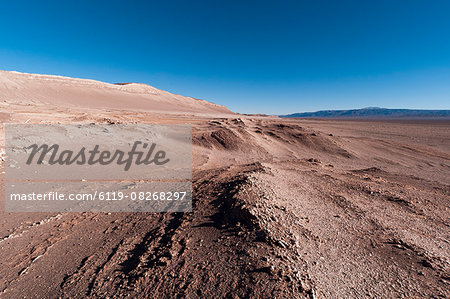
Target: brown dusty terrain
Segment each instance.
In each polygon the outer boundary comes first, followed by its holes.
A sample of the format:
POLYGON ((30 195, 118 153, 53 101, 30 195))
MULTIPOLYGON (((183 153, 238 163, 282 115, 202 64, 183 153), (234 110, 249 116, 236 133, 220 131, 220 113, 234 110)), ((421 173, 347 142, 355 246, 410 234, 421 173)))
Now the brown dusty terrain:
MULTIPOLYGON (((193 213, 5 213, 2 203, 0 222, 0 298, 148 297, 213 298, 344 298, 367 297, 450 298, 450 122, 421 122, 304 120, 235 115, 220 106, 184 97, 168 95, 159 99, 160 106, 151 105, 155 100, 147 94, 146 105, 133 109, 135 96, 123 91, 90 86, 91 91, 79 91, 81 79, 74 85, 60 79, 69 91, 56 86, 46 102, 37 97, 31 101, 25 88, 35 88, 45 99, 42 76, 34 86, 17 74, 3 73, 0 90, 11 92, 10 96, 1 95, 0 118, 1 123, 189 123, 193 125, 193 213), (98 92, 105 101, 110 94, 115 100, 113 104, 95 103, 98 92), (77 92, 86 92, 86 104, 75 102, 77 92), (166 105, 173 106, 172 114, 165 113, 166 105), (69 101, 62 100, 70 93, 69 101), (14 94, 11 86, 18 86, 14 94)), ((2 181, 1 197, 4 201, 2 181)))

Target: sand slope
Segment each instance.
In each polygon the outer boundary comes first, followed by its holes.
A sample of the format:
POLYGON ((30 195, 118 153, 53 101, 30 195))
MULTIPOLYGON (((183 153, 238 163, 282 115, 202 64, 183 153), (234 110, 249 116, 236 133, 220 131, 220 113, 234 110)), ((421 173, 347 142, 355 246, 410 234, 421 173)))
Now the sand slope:
POLYGON ((174 94, 153 87, 145 84, 134 83, 116 84, 111 84, 93 80, 71 78, 59 76, 32 74, 4 71, 0 71, 0 100, 12 104, 33 105, 42 105, 42 104, 64 108, 82 107, 86 109, 122 110, 135 111, 163 112, 169 114, 194 113, 199 115, 208 114, 232 114, 225 106, 217 105, 206 101, 174 94))

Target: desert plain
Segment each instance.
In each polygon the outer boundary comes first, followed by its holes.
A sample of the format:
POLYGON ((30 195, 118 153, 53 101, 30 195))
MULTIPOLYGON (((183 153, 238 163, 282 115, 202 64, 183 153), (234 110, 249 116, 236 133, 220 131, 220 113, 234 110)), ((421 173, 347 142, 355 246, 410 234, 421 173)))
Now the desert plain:
MULTIPOLYGON (((171 124, 192 124, 193 160, 193 211, 188 213, 7 213, 4 208, 4 174, 2 174, 0 216, 0 298, 115 298, 363 298, 449 298, 450 292, 450 120, 350 120, 296 119, 233 113, 225 107, 202 100, 172 94, 144 84, 111 84, 90 80, 0 71, 0 122, 5 123, 67 123, 138 124, 142 123, 171 124)), ((4 126, 1 126, 2 152, 0 167, 4 173, 4 126)))

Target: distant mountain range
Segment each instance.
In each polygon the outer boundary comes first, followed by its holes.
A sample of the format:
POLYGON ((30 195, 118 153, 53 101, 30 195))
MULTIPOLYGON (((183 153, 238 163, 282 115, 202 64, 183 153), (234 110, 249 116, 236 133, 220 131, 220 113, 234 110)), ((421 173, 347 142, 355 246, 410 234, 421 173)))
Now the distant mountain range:
POLYGON ((328 110, 313 112, 297 113, 285 115, 279 115, 279 117, 292 118, 392 118, 440 118, 450 119, 450 110, 423 110, 401 109, 391 109, 375 107, 368 107, 363 109, 343 110, 328 110))

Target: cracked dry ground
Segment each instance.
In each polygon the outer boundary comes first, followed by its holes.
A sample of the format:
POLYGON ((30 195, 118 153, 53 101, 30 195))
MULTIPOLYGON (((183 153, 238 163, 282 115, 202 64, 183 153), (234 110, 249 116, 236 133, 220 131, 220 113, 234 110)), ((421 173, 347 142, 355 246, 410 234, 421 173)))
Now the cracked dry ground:
MULTIPOLYGON (((15 214, 2 212, 0 223, 0 245, 2 252, 0 263, 0 298, 141 297, 160 298, 169 297, 192 298, 207 297, 246 298, 443 297, 449 297, 450 265, 449 224, 450 124, 443 122, 376 122, 293 120, 243 117, 238 119, 189 119, 180 117, 170 119, 158 118, 159 123, 188 122, 193 124, 194 161, 193 182, 193 213, 71 213, 57 214, 31 213, 15 214)), ((101 122, 106 119, 123 122, 146 122, 153 118, 137 113, 82 119, 87 122, 101 122)), ((35 121, 46 119, 44 115, 34 114, 35 121)), ((15 122, 21 122, 20 113, 15 113, 15 122)), ((63 114, 61 118, 69 119, 77 115, 63 114)), ((29 113, 22 119, 31 119, 29 113)))

